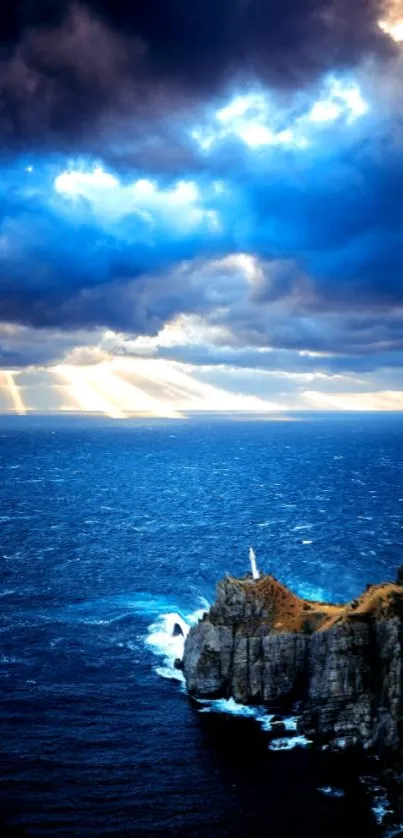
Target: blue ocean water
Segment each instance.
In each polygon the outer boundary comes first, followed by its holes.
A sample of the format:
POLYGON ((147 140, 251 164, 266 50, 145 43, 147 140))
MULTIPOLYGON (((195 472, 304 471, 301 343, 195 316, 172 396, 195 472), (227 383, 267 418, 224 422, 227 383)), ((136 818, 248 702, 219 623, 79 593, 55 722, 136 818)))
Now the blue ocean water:
POLYGON ((177 614, 189 623, 213 599, 215 584, 226 571, 242 575, 248 568, 248 546, 253 544, 261 569, 273 573, 302 596, 340 601, 356 596, 367 583, 394 577, 403 554, 403 426, 399 415, 309 416, 288 422, 212 420, 141 422, 23 417, 0 419, 0 463, 2 482, 0 518, 0 814, 11 824, 23 824, 29 836, 181 836, 232 838, 376 834, 370 810, 353 769, 307 750, 269 751, 265 734, 254 719, 210 711, 189 702, 172 664, 178 642, 169 633, 177 614), (327 787, 341 787, 343 794, 322 794, 327 787))

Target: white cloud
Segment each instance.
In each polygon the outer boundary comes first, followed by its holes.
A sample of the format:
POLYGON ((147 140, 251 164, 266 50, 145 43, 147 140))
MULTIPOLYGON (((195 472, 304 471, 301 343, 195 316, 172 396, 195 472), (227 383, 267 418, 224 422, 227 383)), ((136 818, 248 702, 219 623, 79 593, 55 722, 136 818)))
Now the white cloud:
POLYGON ((190 134, 204 152, 208 152, 215 143, 235 136, 243 141, 251 150, 282 145, 303 149, 308 147, 314 139, 314 129, 320 124, 330 124, 340 119, 350 124, 367 113, 370 105, 365 101, 357 83, 329 76, 324 81, 319 97, 308 109, 297 115, 280 109, 271 101, 265 91, 251 91, 245 94, 237 94, 223 107, 218 110, 203 124, 196 126, 190 134))
POLYGON ((167 188, 160 187, 157 182, 144 178, 126 184, 100 166, 86 168, 84 164, 75 164, 55 177, 54 186, 57 193, 69 200, 86 199, 100 222, 116 222, 126 216, 137 215, 140 220, 152 229, 158 222, 162 222, 167 229, 181 231, 185 233, 203 224, 213 231, 219 228, 220 224, 216 211, 204 206, 202 195, 197 184, 190 180, 182 180, 167 188))
POLYGON ((327 83, 327 89, 325 97, 317 101, 309 113, 308 118, 313 122, 333 122, 342 116, 346 118, 347 123, 350 123, 359 117, 364 115, 368 112, 369 108, 362 95, 358 85, 352 83, 344 85, 336 78, 330 77, 327 83))
POLYGON ((301 394, 303 401, 314 409, 323 410, 360 411, 403 411, 403 391, 379 391, 377 392, 325 393, 318 391, 309 391, 305 390, 301 394))

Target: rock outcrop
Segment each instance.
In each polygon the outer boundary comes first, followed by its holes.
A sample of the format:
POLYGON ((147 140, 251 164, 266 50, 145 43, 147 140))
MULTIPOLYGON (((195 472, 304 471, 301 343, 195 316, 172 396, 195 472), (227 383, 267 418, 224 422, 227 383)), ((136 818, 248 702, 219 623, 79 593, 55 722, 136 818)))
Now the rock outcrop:
POLYGON ((274 712, 291 712, 299 714, 300 731, 314 739, 334 745, 357 745, 377 751, 397 751, 403 740, 403 588, 401 581, 368 587, 360 597, 345 606, 307 601, 298 597, 271 576, 263 576, 255 581, 248 576, 243 579, 227 577, 218 584, 216 602, 202 620, 190 630, 185 643, 183 669, 189 694, 198 698, 232 698, 241 703, 265 705, 274 712))

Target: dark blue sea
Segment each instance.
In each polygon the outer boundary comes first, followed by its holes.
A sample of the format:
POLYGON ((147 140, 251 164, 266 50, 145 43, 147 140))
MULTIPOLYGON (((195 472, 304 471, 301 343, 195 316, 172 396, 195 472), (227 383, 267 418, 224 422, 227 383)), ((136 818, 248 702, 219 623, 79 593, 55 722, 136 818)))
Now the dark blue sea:
POLYGON ((181 641, 170 636, 177 615, 189 624, 212 600, 216 583, 226 572, 242 575, 248 570, 248 547, 253 544, 261 569, 274 574, 302 596, 340 601, 354 597, 369 583, 394 578, 403 557, 403 424, 401 415, 300 416, 298 421, 256 421, 201 418, 187 421, 121 422, 94 418, 0 418, 1 509, 0 514, 0 815, 9 825, 20 825, 28 836, 160 836, 186 838, 288 838, 377 835, 375 820, 353 761, 333 760, 308 748, 269 750, 267 735, 257 718, 238 715, 232 707, 197 705, 188 700, 173 661, 181 641), (322 792, 328 786, 341 792, 336 796, 322 792))

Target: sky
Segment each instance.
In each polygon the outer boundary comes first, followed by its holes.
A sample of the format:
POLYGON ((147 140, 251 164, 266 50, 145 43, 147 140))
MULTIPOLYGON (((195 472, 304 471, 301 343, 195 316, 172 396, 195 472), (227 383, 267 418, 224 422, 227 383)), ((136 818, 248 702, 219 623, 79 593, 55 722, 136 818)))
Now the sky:
POLYGON ((89 411, 116 418, 136 415, 180 417, 193 410, 250 411, 280 415, 289 410, 403 410, 403 0, 193 0, 16 0, 1 7, 0 92, 0 411, 89 411))

